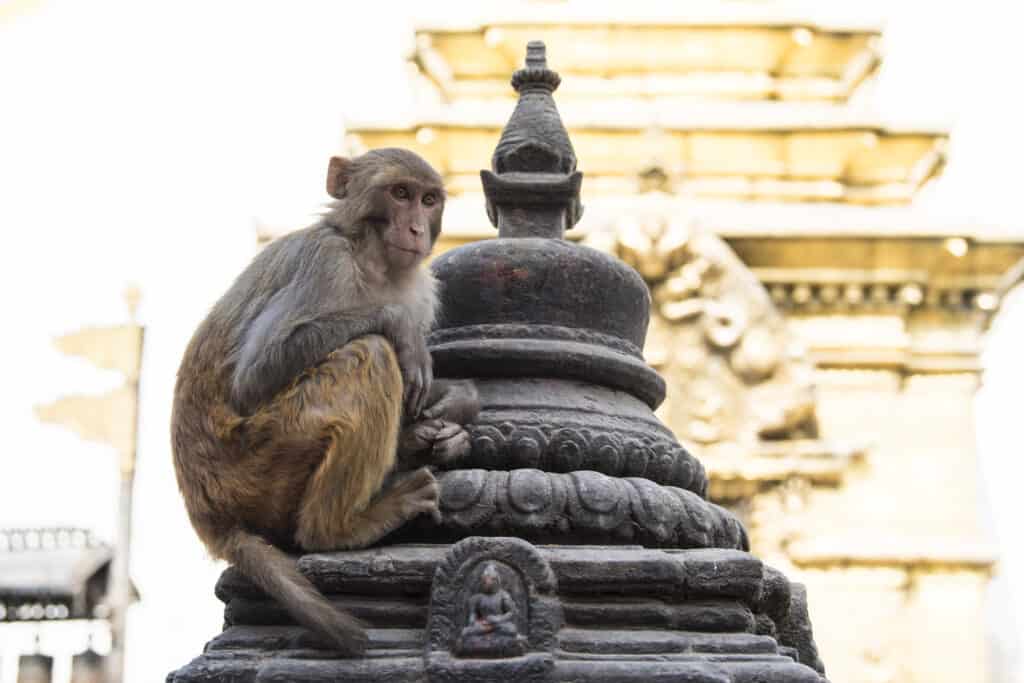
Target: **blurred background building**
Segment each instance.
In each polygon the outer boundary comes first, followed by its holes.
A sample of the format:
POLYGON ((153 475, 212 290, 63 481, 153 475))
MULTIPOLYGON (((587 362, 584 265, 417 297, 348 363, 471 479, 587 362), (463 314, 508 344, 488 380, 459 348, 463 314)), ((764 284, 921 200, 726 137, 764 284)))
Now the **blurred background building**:
MULTIPOLYGON (((613 3, 566 0, 480 3, 382 3, 355 16, 330 2, 275 10, 243 3, 165 7, 140 3, 9 2, 0 4, 0 60, 14 66, 1 75, 16 107, 0 117, 0 141, 12 152, 0 167, 0 184, 20 190, 0 199, 0 216, 27 264, 13 264, 4 290, 32 292, 11 311, 26 331, 13 337, 4 371, 18 391, 8 397, 18 450, 33 457, 6 460, 0 476, 16 483, 1 509, 3 526, 75 523, 116 539, 117 454, 32 422, 31 407, 71 390, 108 391, 118 379, 56 354, 46 339, 80 325, 122 322, 118 294, 127 279, 140 282, 147 343, 143 360, 132 571, 144 598, 129 614, 127 681, 159 677, 188 659, 220 621, 211 588, 217 573, 188 528, 171 473, 167 426, 173 373, 193 327, 262 242, 305 223, 321 196, 327 156, 391 144, 415 149, 445 173, 451 195, 441 249, 492 236, 478 181, 514 101, 508 82, 526 40, 542 38, 563 81, 556 98, 584 172, 584 217, 572 238, 615 253, 644 274, 655 300, 646 356, 670 382, 661 416, 710 468, 713 498, 739 512, 751 531, 754 552, 808 586, 814 634, 835 683, 1020 681, 1021 552, 1012 529, 1019 513, 1012 413, 1024 319, 1015 289, 1024 253, 1013 166, 1024 152, 1016 128, 1024 111, 1010 85, 1024 56, 1011 29, 1014 13, 997 2, 944 5, 736 0, 613 3), (41 473, 60 472, 46 503, 16 491, 41 473)), ((16 655, 35 651, 37 630, 0 624, 0 681, 13 681, 16 655)), ((65 655, 83 648, 80 636, 45 631, 37 649, 65 655)))

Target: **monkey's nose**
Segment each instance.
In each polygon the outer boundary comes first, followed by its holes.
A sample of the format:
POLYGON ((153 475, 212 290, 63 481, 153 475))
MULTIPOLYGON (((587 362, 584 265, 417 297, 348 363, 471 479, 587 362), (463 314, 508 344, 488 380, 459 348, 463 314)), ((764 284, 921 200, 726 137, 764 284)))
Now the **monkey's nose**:
POLYGON ((425 233, 425 227, 421 225, 413 224, 409 227, 412 233, 417 236, 421 235, 425 233))

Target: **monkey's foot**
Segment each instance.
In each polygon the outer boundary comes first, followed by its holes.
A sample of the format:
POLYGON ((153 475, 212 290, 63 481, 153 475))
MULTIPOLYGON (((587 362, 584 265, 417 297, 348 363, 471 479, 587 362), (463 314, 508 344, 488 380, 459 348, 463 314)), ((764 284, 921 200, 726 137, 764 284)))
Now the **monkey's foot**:
POLYGON ((429 513, 435 522, 440 523, 442 519, 439 507, 440 487, 435 477, 427 467, 422 467, 396 480, 389 491, 389 497, 393 497, 399 501, 403 517, 408 520, 424 513, 429 513))

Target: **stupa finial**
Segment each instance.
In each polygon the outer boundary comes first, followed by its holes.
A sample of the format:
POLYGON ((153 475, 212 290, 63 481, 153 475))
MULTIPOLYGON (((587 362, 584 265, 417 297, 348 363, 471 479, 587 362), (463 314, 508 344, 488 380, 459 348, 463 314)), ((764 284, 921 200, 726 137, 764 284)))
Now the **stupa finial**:
POLYGON ((511 83, 519 94, 519 99, 492 156, 492 171, 481 171, 487 202, 488 216, 502 237, 540 237, 559 238, 578 221, 581 211, 579 192, 582 176, 576 169, 576 156, 552 96, 561 81, 557 73, 547 68, 546 49, 543 41, 532 41, 528 44, 525 66, 513 75, 511 83))
POLYGON ((522 92, 524 88, 537 87, 553 92, 560 84, 560 77, 558 73, 547 68, 546 46, 543 41, 535 40, 527 43, 527 53, 524 67, 513 74, 511 81, 513 88, 518 92, 522 92))

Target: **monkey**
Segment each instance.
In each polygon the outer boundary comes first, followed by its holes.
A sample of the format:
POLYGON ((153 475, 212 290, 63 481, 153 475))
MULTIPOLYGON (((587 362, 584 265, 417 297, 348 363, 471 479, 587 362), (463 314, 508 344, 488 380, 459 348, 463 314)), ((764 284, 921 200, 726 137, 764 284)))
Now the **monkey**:
POLYGON ((187 345, 176 379, 171 421, 171 438, 176 477, 192 526, 213 557, 227 560, 281 605, 318 640, 351 657, 364 653, 369 643, 364 625, 352 615, 334 608, 298 570, 290 553, 365 548, 417 515, 428 514, 439 522, 439 486, 429 467, 466 454, 471 443, 464 427, 477 418, 480 400, 471 380, 435 381, 425 337, 434 321, 437 296, 435 278, 422 265, 439 235, 445 199, 442 178, 425 160, 407 150, 386 147, 355 158, 333 157, 328 166, 327 189, 333 199, 318 220, 307 228, 282 236, 265 247, 214 305, 187 345))

